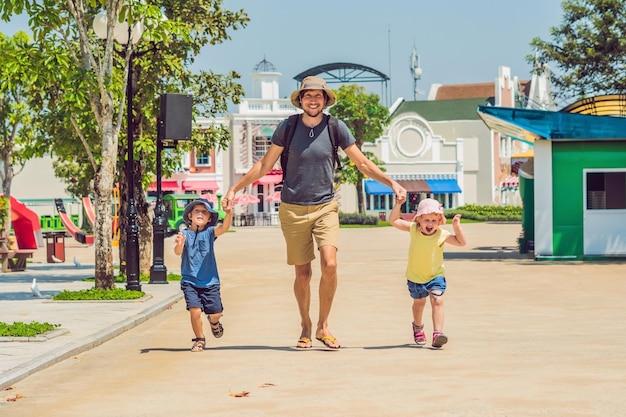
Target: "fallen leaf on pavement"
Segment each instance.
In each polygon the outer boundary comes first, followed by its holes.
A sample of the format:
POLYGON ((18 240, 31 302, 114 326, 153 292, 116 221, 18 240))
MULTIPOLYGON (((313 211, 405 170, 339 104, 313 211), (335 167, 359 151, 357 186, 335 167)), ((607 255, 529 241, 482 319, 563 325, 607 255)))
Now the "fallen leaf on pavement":
POLYGON ((272 383, 271 383, 264 383, 260 385, 259 384, 259 388, 263 388, 272 387, 276 385, 272 383))
POLYGON ((244 391, 240 391, 242 392, 237 393, 230 391, 229 392, 230 396, 235 397, 248 397, 250 393, 251 392, 244 391))
POLYGON ((23 395, 22 395, 18 393, 18 394, 15 395, 15 397, 11 397, 7 398, 7 402, 14 402, 19 399, 24 398, 23 395))

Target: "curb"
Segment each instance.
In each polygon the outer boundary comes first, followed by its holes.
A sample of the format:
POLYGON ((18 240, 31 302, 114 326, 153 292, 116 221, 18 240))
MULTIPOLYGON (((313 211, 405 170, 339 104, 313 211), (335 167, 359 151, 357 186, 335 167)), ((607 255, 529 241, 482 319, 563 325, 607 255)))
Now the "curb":
POLYGON ((18 366, 0 375, 0 391, 9 387, 13 384, 31 375, 36 372, 102 344, 111 339, 131 329, 153 317, 165 310, 177 302, 183 297, 182 293, 178 293, 134 315, 130 318, 123 320, 93 334, 85 338, 79 342, 72 342, 65 345, 53 352, 42 355, 38 357, 26 364, 18 366))

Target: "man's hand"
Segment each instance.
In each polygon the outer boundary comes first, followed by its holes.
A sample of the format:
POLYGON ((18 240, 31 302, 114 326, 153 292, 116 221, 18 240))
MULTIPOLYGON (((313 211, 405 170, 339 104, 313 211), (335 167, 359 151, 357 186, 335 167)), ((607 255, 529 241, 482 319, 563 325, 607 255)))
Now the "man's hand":
POLYGON ((222 203, 222 209, 226 212, 228 212, 232 210, 232 200, 233 200, 235 196, 235 192, 231 190, 229 190, 223 197, 221 201, 222 203))
POLYGON ((405 202, 407 193, 405 188, 404 188, 394 181, 392 188, 394 192, 397 204, 398 203, 405 202))

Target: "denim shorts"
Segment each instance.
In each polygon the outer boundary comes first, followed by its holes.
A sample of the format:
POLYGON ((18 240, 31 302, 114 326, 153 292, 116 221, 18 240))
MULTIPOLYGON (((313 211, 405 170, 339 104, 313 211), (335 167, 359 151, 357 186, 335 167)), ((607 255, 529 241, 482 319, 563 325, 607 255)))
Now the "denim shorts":
POLYGON ((429 295, 439 296, 444 294, 446 290, 447 286, 446 280, 444 276, 439 276, 434 278, 428 282, 424 284, 420 284, 407 280, 408 289, 411 297, 414 299, 418 299, 425 298, 429 295), (438 294, 433 294, 433 291, 438 291, 438 294))
POLYGON ((212 314, 221 313, 223 310, 219 285, 212 285, 206 288, 200 288, 193 286, 190 282, 183 281, 181 284, 181 290, 183 291, 187 310, 191 308, 201 308, 205 314, 212 314))

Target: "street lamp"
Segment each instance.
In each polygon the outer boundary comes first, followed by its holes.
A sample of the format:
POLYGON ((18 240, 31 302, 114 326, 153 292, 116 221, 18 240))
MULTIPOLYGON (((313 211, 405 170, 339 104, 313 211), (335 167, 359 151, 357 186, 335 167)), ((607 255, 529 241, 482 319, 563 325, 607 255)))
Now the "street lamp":
MULTIPOLYGON (((141 291, 141 286, 139 276, 139 246, 137 214, 134 192, 134 124, 132 108, 133 96, 133 87, 132 66, 134 53, 131 48, 131 54, 128 65, 128 70, 126 92, 127 122, 127 140, 128 144, 127 153, 126 175, 128 192, 128 199, 126 233, 126 276, 127 280, 126 289, 141 291)), ((138 42, 143 32, 143 26, 141 22, 135 22, 130 28, 126 21, 119 23, 116 18, 116 24, 113 31, 113 36, 116 41, 127 46, 129 41, 133 44, 138 42)), ((94 18, 93 25, 94 32, 102 39, 107 39, 107 18, 106 11, 102 11, 94 18)))
MULTIPOLYGON (((160 117, 158 122, 157 137, 156 171, 157 197, 154 213, 153 224, 153 264, 150 270, 150 284, 167 284, 167 268, 164 262, 164 243, 165 233, 167 226, 167 220, 165 216, 165 209, 163 200, 162 183, 162 162, 163 140, 163 124, 166 122, 160 117)), ((164 96, 161 96, 161 107, 163 107, 164 96)))

